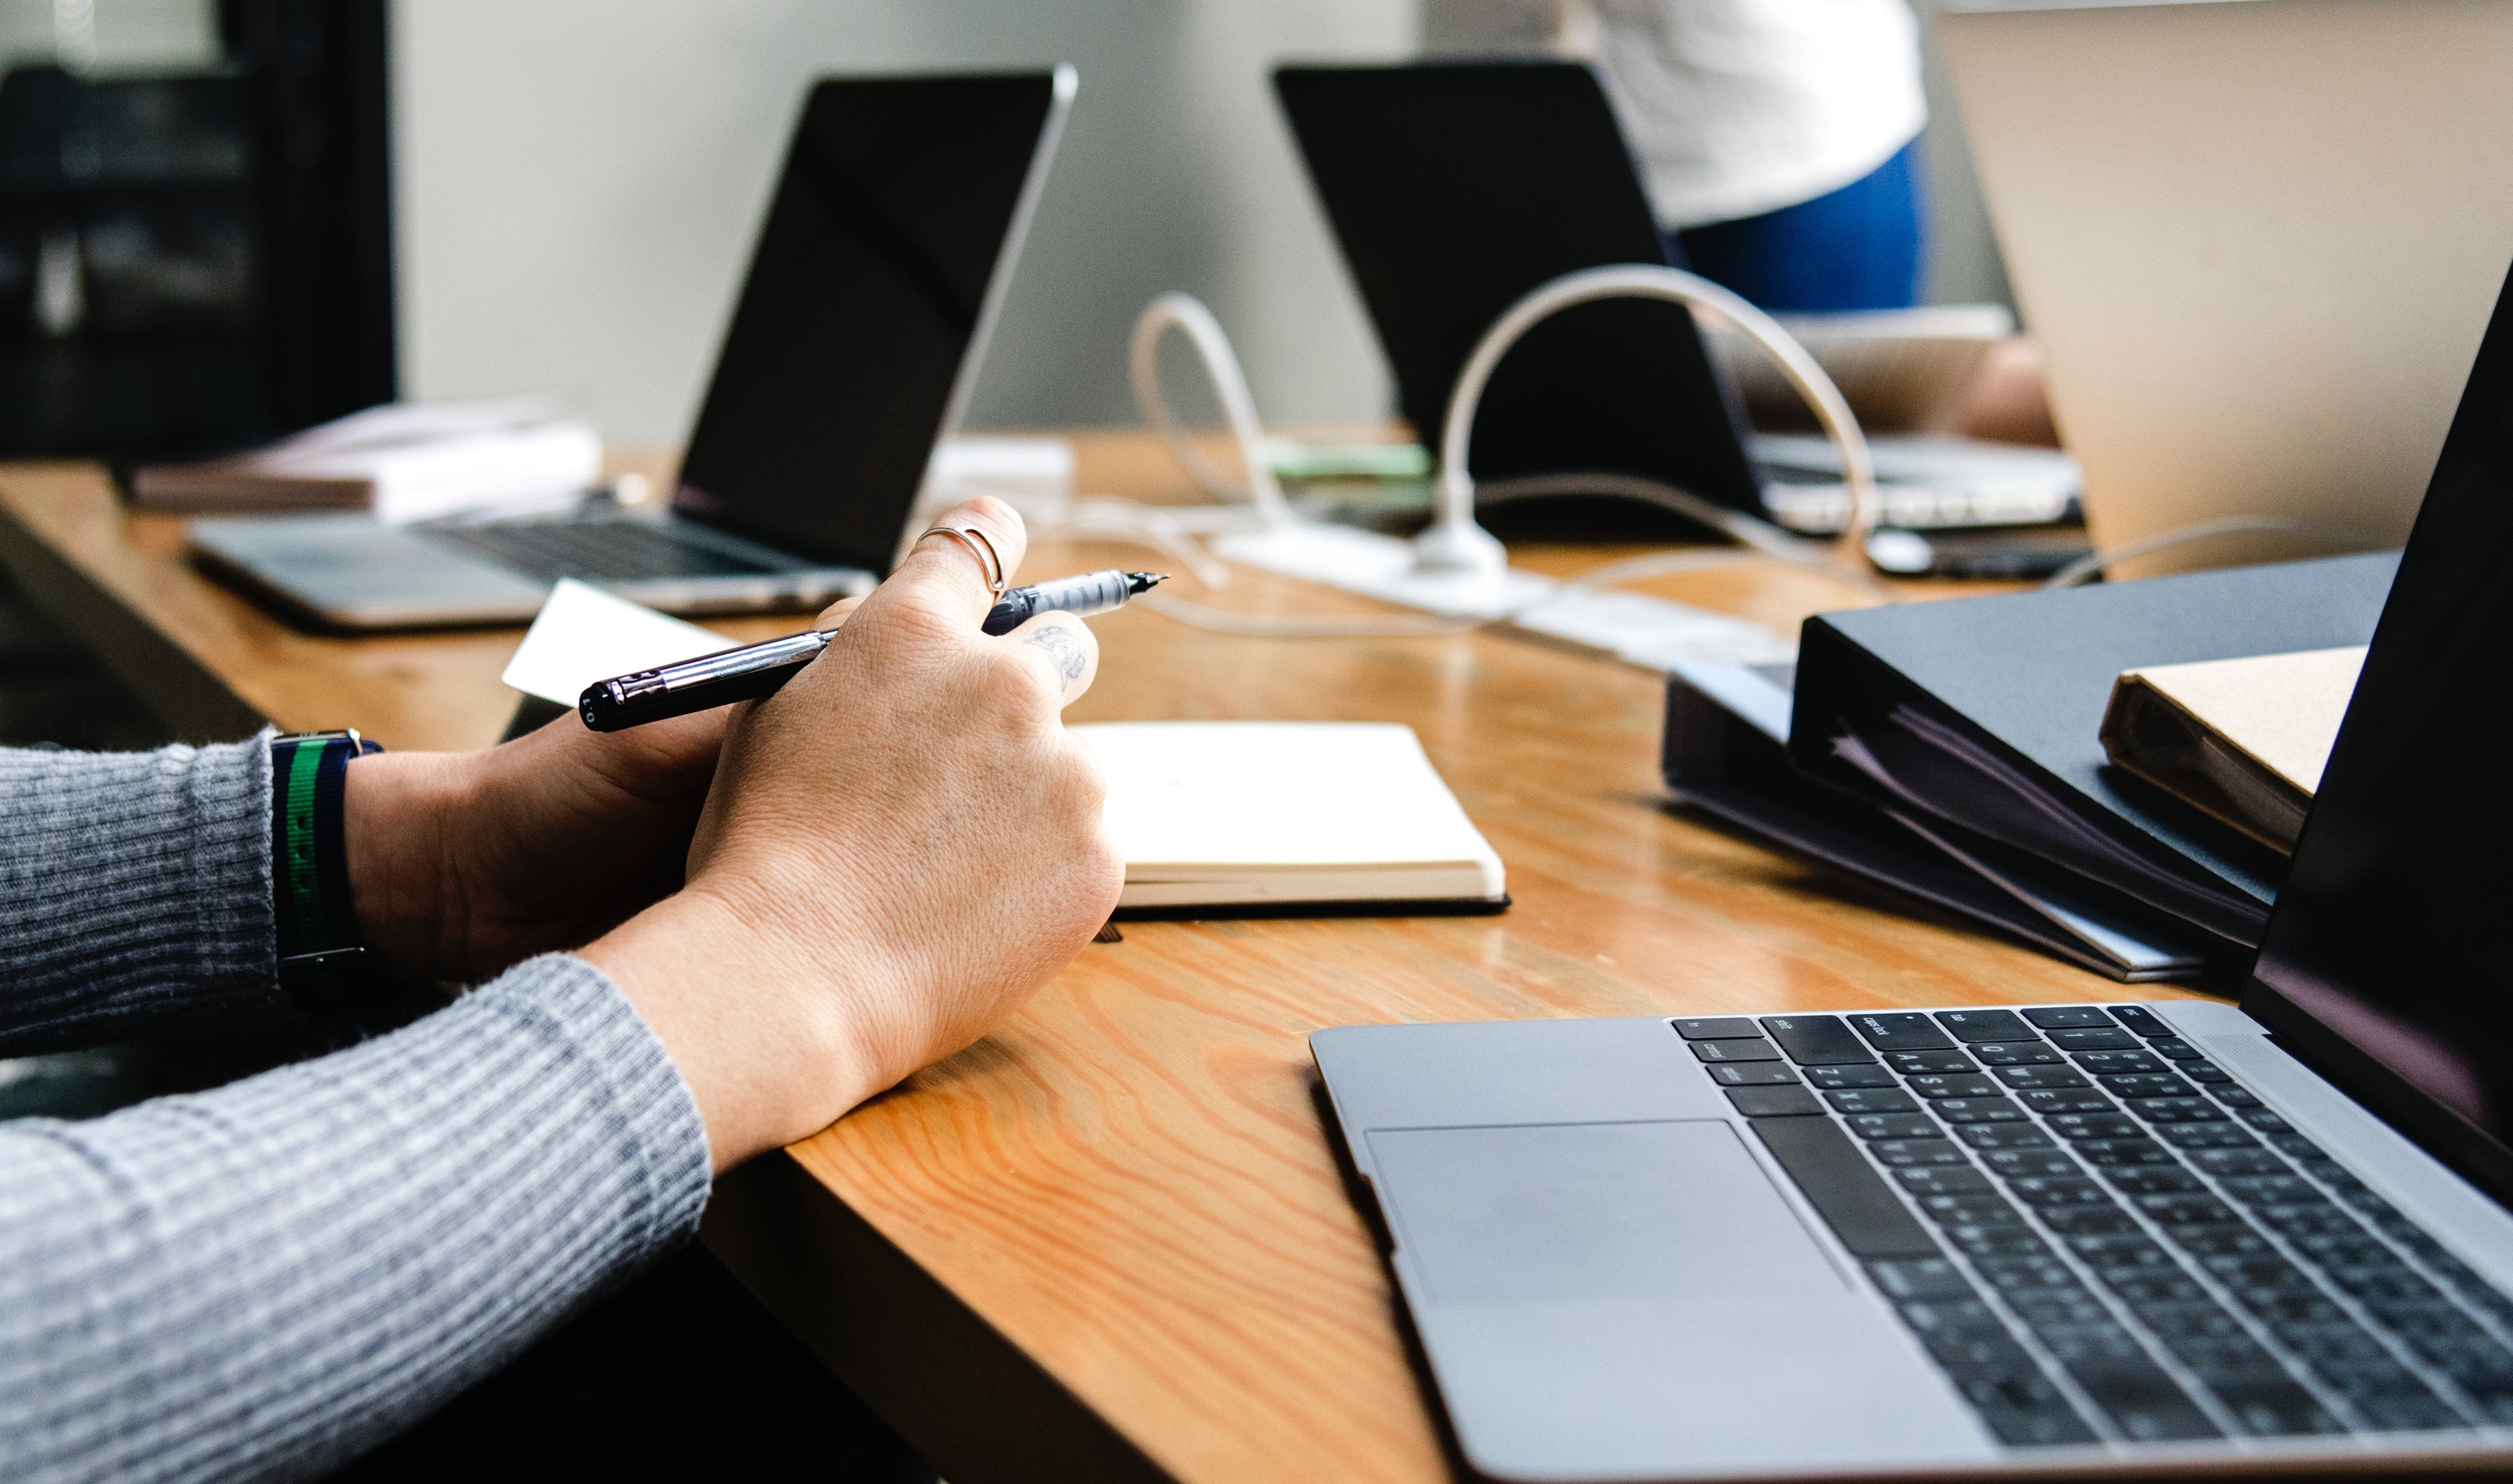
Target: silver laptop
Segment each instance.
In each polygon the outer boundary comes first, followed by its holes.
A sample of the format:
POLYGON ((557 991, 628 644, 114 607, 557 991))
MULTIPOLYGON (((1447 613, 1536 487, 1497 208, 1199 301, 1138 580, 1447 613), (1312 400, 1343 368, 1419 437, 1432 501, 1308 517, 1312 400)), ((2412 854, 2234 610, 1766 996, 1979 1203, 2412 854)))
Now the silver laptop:
POLYGON ((2513 285, 2497 302, 2240 1007, 2205 1001, 1757 1015, 1741 993, 1680 964, 1665 969, 1669 996, 1737 1008, 1703 1017, 1344 1027, 1312 1036, 1333 1116, 1464 1460, 1492 1478, 1561 1481, 2237 1466, 2268 1468, 2513 1461, 2513 1015, 2502 928, 2513 843, 2513 690, 2502 683, 2513 616, 2513 285))
MULTIPOLYGON (((2356 534, 2370 546, 2405 540, 2488 310, 2513 251, 2513 100, 2502 60, 2513 48, 2513 6, 2464 0, 2246 0, 2243 4, 2069 5, 1947 13, 1936 30, 2025 323, 2043 343, 2055 418, 2083 470, 2085 514, 2096 547, 2111 548, 2214 517, 2265 515, 2356 534)), ((2182 547, 2123 569, 2130 575, 2328 552, 2329 544, 2253 534, 2182 547)))
POLYGON ((958 422, 1077 86, 1069 66, 1052 72, 822 80, 810 90, 666 513, 644 519, 598 501, 560 516, 388 527, 365 516, 331 514, 194 522, 191 548, 205 566, 322 624, 356 629, 522 622, 537 612, 555 580, 572 576, 656 608, 692 615, 812 609, 868 588, 891 568, 938 436, 958 422))

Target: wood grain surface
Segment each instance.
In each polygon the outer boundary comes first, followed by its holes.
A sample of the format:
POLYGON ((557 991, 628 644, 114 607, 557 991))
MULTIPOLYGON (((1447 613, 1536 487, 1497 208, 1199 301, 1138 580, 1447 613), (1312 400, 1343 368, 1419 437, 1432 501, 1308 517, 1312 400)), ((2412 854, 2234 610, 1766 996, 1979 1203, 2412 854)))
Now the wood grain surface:
MULTIPOLYGON (((1515 906, 1501 917, 1139 922, 1080 957, 994 1035, 789 1150, 779 1194, 723 1201, 723 1252, 811 1344, 906 1428, 956 1482, 1123 1474, 1122 1456, 1181 1481, 1431 1481, 1448 1475, 1431 1414, 1402 1344, 1383 1268, 1340 1181, 1314 1103, 1307 1033, 1344 1023, 1944 1005, 2129 997, 2122 986, 1934 917, 1666 808, 1655 773, 1661 682, 1626 665, 1492 633, 1370 640, 1273 640, 1214 636, 1137 608, 1097 620, 1104 663, 1072 719, 1347 719, 1409 723, 1505 863, 1515 906), (1023 1371, 997 1396, 978 1361, 991 1345, 1023 1371), (1100 1462, 1067 1466, 1035 1451, 1062 1437, 1100 1462)), ((356 723, 394 745, 473 745, 495 737, 514 698, 496 683, 515 631, 346 640, 299 633, 183 566, 176 522, 121 515, 92 469, 54 464, 0 469, 0 560, 123 607, 172 654, 119 657, 117 666, 188 665, 283 728, 356 723)), ((1782 625, 1843 596, 1818 580, 1739 567, 1665 582, 1658 589, 1782 625)), ((1174 497, 1179 486, 1135 437, 1085 440, 1084 487, 1174 497)), ((1213 603, 1282 612, 1369 611, 1367 602, 1260 574, 1244 574, 1213 603)), ((1033 553, 1025 577, 1143 561, 1137 550, 1052 542, 1033 553)), ((1615 553, 1526 549, 1521 559, 1564 571, 1615 553)), ((791 625, 760 620, 726 628, 744 637, 791 625)))

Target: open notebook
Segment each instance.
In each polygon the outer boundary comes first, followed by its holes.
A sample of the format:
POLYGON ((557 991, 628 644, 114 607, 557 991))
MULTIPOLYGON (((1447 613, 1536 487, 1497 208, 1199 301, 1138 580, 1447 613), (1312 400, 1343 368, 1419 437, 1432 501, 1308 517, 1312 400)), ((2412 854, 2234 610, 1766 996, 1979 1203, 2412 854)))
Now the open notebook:
MULTIPOLYGON (((1430 763, 1410 727, 1394 724, 1281 722, 1124 722, 1073 727, 1100 757, 1107 783, 1106 822, 1129 865, 1120 909, 1130 915, 1180 915, 1207 910, 1272 913, 1304 907, 1421 912, 1497 911, 1508 905, 1501 863, 1430 763)), ((733 641, 578 582, 560 582, 501 677, 528 697, 517 730, 565 715, 584 686, 601 679, 723 649, 733 641)))
POLYGON ((1071 729, 1099 754, 1108 783, 1106 822, 1128 864, 1120 910, 1369 903, 1493 911, 1507 904, 1502 864, 1431 765, 1411 728, 1394 724, 1273 722, 1127 722, 1079 725, 1071 729))

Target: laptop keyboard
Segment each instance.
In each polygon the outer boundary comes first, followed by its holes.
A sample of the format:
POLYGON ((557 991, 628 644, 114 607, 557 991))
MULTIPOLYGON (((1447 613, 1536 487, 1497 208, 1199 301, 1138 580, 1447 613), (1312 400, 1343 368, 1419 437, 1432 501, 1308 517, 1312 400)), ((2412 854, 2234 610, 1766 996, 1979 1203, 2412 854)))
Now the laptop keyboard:
POLYGON ((429 527, 427 534, 548 582, 562 578, 614 582, 768 574, 778 569, 681 538, 670 531, 642 521, 615 520, 511 521, 429 527))
POLYGON ((1673 1020, 1673 1027, 1992 1430, 2006 1444, 2031 1446, 2450 1429, 2513 1424, 2513 1304, 2143 1008, 2121 1006, 1673 1020))

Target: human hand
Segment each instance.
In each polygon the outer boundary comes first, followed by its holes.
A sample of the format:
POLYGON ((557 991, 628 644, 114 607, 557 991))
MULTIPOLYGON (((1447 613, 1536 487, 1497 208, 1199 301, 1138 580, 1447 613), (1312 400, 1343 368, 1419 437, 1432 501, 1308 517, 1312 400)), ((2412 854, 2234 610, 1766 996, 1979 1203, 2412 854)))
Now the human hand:
MULTIPOLYGON (((1109 915, 1122 883, 1122 863, 1100 825, 1101 786, 1095 760, 1061 726, 1058 711, 1091 685, 1098 652, 1089 629, 1069 615, 1046 614, 998 638, 979 631, 992 599, 973 554, 948 537, 923 540, 822 655, 774 697, 738 709, 689 861, 689 885, 583 950, 636 1002, 697 1094, 719 1169, 816 1132, 865 1098, 973 1042, 1073 956, 1109 915)), ((976 500, 943 518, 986 531, 1010 571, 1026 547, 1019 518, 999 501, 976 500)))
POLYGON ((465 753, 388 752, 356 759, 344 774, 343 835, 353 902, 368 949, 397 973, 416 978, 477 982, 534 953, 582 944, 680 886, 687 843, 713 775, 727 716, 720 709, 611 734, 591 734, 573 713, 499 747, 465 753))

